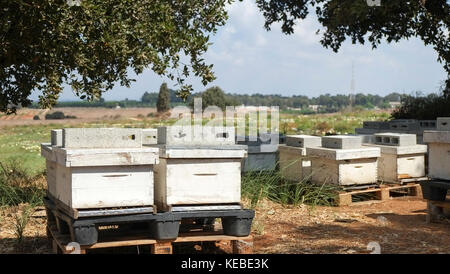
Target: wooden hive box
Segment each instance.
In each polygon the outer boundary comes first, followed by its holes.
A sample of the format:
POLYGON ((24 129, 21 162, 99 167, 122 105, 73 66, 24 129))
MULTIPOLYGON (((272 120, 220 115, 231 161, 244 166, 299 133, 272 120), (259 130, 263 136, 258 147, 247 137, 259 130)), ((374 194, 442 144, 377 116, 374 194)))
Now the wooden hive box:
POLYGON ((311 158, 312 170, 311 179, 313 183, 320 184, 328 183, 342 186, 363 185, 372 184, 377 182, 377 177, 378 157, 380 157, 380 148, 374 148, 366 147, 347 149, 321 148, 306 148, 307 155, 311 158))
POLYGON ((155 175, 155 202, 158 208, 165 210, 175 205, 203 205, 226 204, 237 204, 241 202, 241 162, 246 153, 245 146, 237 145, 214 147, 170 146, 160 145, 160 162, 154 167, 155 175))
POLYGON ((428 144, 428 148, 429 152, 428 156, 429 158, 429 177, 435 179, 450 180, 450 131, 424 131, 424 142, 428 144))

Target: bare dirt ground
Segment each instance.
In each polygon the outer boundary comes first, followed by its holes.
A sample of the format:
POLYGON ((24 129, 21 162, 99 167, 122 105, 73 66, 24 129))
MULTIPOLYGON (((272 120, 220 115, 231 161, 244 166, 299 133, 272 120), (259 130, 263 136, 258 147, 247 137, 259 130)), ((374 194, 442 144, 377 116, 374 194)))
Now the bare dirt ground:
POLYGON ((72 108, 68 107, 66 108, 54 108, 50 110, 34 109, 19 109, 16 115, 6 115, 0 116, 0 126, 30 125, 53 124, 76 124, 104 120, 110 120, 128 118, 146 117, 150 113, 156 112, 156 108, 122 108, 118 109, 112 108, 81 108, 77 107, 72 108), (57 111, 62 111, 65 115, 76 116, 76 119, 50 120, 45 120, 45 115, 48 113, 52 113, 57 111), (39 116, 41 120, 32 120, 35 115, 39 116))
MULTIPOLYGON (((426 224, 425 217, 426 203, 419 198, 397 198, 388 201, 375 203, 366 203, 343 207, 317 207, 313 208, 304 205, 296 207, 286 207, 266 201, 262 202, 258 207, 253 229, 255 253, 294 253, 298 254, 319 253, 342 253, 346 254, 371 253, 368 249, 369 243, 374 242, 379 245, 382 253, 450 253, 450 224, 446 219, 440 223, 426 224)), ((25 230, 23 243, 17 244, 15 232, 15 214, 20 207, 0 210, 0 253, 50 253, 45 230, 46 222, 45 211, 41 208, 34 212, 25 230)), ((188 253, 194 252, 198 246, 194 246, 188 253)))

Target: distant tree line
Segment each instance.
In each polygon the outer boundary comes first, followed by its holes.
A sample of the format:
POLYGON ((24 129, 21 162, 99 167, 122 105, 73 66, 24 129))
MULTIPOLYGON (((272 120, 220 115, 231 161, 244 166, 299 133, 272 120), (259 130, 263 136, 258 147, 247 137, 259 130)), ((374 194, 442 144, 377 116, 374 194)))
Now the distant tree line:
MULTIPOLYGON (((184 105, 193 106, 193 99, 201 96, 203 103, 203 109, 211 105, 215 105, 223 109, 227 106, 235 106, 239 105, 254 106, 278 106, 283 110, 300 110, 306 114, 314 112, 326 113, 339 111, 351 106, 368 109, 378 108, 382 109, 391 108, 390 102, 399 102, 408 96, 398 93, 391 93, 385 96, 358 93, 353 96, 340 94, 332 95, 328 93, 311 98, 307 96, 303 95, 284 96, 275 94, 265 95, 257 93, 249 95, 247 94, 233 94, 225 93, 219 86, 211 87, 202 92, 194 93, 185 101, 177 96, 177 90, 169 89, 165 83, 161 85, 160 92, 146 92, 142 95, 141 100, 136 100, 106 101, 102 98, 94 101, 82 101, 58 102, 55 107, 99 107, 114 108, 119 107, 123 108, 130 107, 158 107, 158 98, 160 98, 160 107, 162 111, 167 110, 167 106, 173 107, 177 105, 184 105)), ((32 106, 38 107, 37 103, 32 106)))

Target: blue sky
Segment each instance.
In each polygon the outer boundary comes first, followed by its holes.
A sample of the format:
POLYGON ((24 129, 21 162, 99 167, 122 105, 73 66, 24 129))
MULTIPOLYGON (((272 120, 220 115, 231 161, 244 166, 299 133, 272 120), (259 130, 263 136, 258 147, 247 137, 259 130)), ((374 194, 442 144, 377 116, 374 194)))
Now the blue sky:
MULTIPOLYGON (((313 14, 296 26, 295 33, 289 36, 281 33, 279 25, 272 25, 272 31, 268 32, 263 28, 264 19, 252 0, 245 0, 232 4, 229 8, 229 20, 211 40, 212 44, 205 56, 205 61, 214 64, 214 71, 217 79, 207 86, 219 86, 228 93, 251 94, 251 93, 316 96, 325 93, 338 94, 348 94, 350 89, 352 61, 355 65, 355 88, 357 92, 385 95, 391 92, 413 93, 417 91, 428 93, 437 91, 440 83, 447 77, 442 65, 437 62, 437 53, 430 47, 425 47, 421 40, 413 39, 394 44, 385 43, 373 51, 370 45, 356 45, 346 42, 338 53, 322 47, 319 42, 321 36, 315 34, 320 25, 313 14)), ((118 86, 103 95, 106 100, 139 99, 145 91, 157 92, 161 83, 166 80, 171 88, 175 88, 174 83, 155 74, 149 69, 135 78, 136 82, 129 88, 118 86)), ((195 93, 205 89, 198 79, 190 78, 189 83, 193 84, 195 93)), ((65 88, 61 100, 76 100, 70 88, 65 88)), ((37 100, 37 93, 33 93, 32 99, 37 100)))

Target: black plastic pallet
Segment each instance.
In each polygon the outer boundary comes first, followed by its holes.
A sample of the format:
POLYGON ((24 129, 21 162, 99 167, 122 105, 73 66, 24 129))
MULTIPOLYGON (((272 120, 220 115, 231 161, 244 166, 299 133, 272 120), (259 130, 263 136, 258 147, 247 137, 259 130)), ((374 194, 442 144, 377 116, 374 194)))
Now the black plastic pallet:
POLYGON ((160 240, 167 240, 176 239, 180 231, 180 224, 184 220, 198 220, 197 225, 201 225, 206 230, 211 227, 212 220, 216 218, 221 218, 223 230, 225 235, 242 237, 250 235, 251 226, 255 211, 246 209, 228 210, 195 211, 177 212, 162 212, 154 214, 137 214, 110 216, 89 217, 74 219, 63 212, 49 199, 45 199, 45 204, 49 223, 56 223, 59 232, 65 234, 70 234, 73 241, 83 245, 90 245, 95 244, 98 240, 101 227, 114 227, 114 230, 124 233, 136 230, 148 230, 149 238, 160 240))
POLYGON ((422 189, 423 197, 423 198, 428 200, 435 201, 445 201, 448 189, 450 189, 450 181, 441 180, 437 180, 433 179, 434 180, 422 181, 420 183, 422 189))

